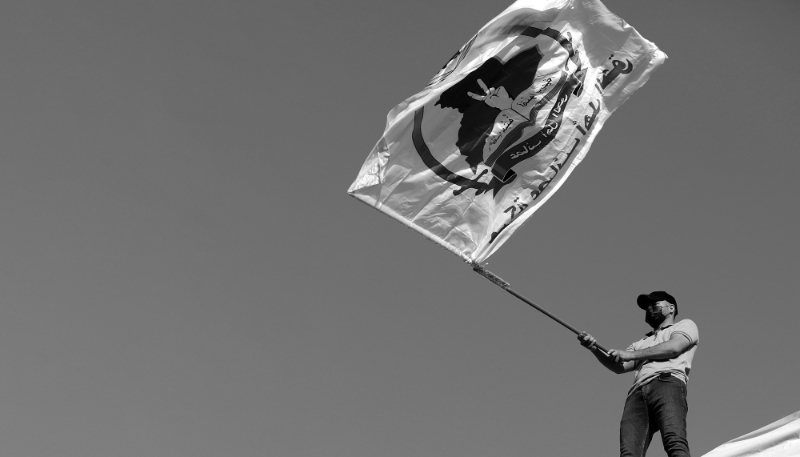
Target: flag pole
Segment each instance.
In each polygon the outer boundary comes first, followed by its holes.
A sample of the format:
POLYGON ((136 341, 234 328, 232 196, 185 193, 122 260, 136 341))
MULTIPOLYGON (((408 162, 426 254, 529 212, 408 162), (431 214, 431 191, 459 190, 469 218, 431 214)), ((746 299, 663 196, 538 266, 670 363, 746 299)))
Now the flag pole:
MULTIPOLYGON (((534 303, 518 293, 511 288, 509 283, 493 273, 477 262, 471 262, 474 271, 481 275, 490 281, 535 309, 549 317, 577 335, 583 333, 574 327, 545 309, 534 303)), ((608 355, 609 350, 597 343, 593 346, 600 350, 607 355, 608 355)))

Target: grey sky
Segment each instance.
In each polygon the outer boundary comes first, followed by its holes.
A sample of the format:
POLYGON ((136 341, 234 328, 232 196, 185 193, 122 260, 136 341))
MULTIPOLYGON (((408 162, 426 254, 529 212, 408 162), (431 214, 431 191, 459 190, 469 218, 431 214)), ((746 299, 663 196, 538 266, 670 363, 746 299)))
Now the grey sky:
MULTIPOLYGON (((509 2, 353 1, 278 4, 252 1, 8 2, 0 15, 2 110, 0 197, 3 254, 0 329, 0 456, 108 457, 113 456, 438 457, 615 455, 619 415, 632 377, 609 374, 563 329, 477 275, 455 257, 344 193, 383 129, 387 111, 420 88, 473 33, 509 2)), ((796 85, 799 4, 792 0, 635 2, 608 0, 604 3, 667 53, 670 59, 607 122, 586 158, 565 184, 490 260, 489 267, 522 293, 612 347, 624 347, 648 330, 634 301, 637 294, 665 288, 679 299, 681 316, 697 321, 702 336, 689 386, 689 441, 696 456, 800 409, 795 387, 799 359, 796 340, 800 291, 797 128, 800 93, 796 85)), ((664 456, 658 442, 648 455, 664 456)))

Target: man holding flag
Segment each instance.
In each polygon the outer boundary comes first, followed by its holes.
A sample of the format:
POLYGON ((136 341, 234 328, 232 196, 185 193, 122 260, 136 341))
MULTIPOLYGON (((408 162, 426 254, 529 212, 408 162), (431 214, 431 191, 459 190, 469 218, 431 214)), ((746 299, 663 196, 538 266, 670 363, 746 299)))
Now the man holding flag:
POLYGON ((595 338, 584 332, 578 335, 579 341, 609 370, 618 374, 634 371, 635 376, 634 383, 628 393, 620 425, 620 457, 643 457, 655 432, 660 431, 665 451, 671 457, 690 457, 686 434, 686 416, 688 409, 686 398, 686 387, 693 357, 699 340, 697 325, 689 319, 674 322, 679 310, 674 296, 662 291, 656 291, 649 294, 638 295, 637 305, 645 311, 645 321, 654 329, 642 339, 632 344, 624 351, 613 349, 605 352, 597 348, 595 338))
MULTIPOLYGON (((586 155, 605 122, 636 90, 640 89, 667 56, 622 19, 607 10, 600 0, 517 0, 470 38, 447 62, 422 91, 406 99, 388 113, 386 127, 347 193, 457 255, 484 277, 573 332, 604 366, 616 373, 635 371, 635 382, 627 397, 620 430, 621 456, 643 456, 655 431, 660 430, 668 456, 690 456, 686 436, 686 384, 699 337, 696 325, 690 320, 675 321, 678 312, 676 299, 662 290, 638 297, 637 301, 653 331, 624 351, 607 350, 594 339, 512 290, 509 284, 484 268, 484 263, 557 190, 586 155)), ((738 457, 764 451, 775 457, 800 456, 800 412, 717 448, 707 456, 738 457)), ((544 236, 530 242, 546 242, 544 236)))
MULTIPOLYGON (((458 256, 483 276, 576 334, 580 331, 511 289, 510 285, 482 266, 531 215, 555 193, 586 155, 608 117, 646 82, 667 56, 626 22, 606 9, 600 0, 517 0, 473 35, 420 92, 406 99, 389 112, 385 129, 347 193, 387 215, 458 256)), ((630 398, 644 398, 653 388, 653 378, 670 391, 668 403, 675 411, 655 420, 658 427, 649 428, 648 410, 637 401, 625 415, 623 455, 642 455, 656 428, 669 437, 670 456, 689 455, 685 437, 685 382, 697 337, 691 320, 671 326, 678 309, 672 296, 652 294, 644 302, 655 331, 628 351, 611 351, 611 357, 595 352, 599 360, 614 372, 637 370, 637 383, 630 398), (650 369, 666 364, 664 369, 650 369)), ((581 340, 595 351, 608 351, 585 334, 581 340)))

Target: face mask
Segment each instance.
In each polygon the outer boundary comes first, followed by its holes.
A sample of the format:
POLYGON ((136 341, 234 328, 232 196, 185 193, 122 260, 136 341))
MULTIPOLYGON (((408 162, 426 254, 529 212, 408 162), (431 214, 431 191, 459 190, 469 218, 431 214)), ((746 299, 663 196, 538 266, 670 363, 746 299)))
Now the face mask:
POLYGON ((655 329, 663 322, 666 318, 661 309, 656 313, 646 312, 645 320, 648 325, 655 329))

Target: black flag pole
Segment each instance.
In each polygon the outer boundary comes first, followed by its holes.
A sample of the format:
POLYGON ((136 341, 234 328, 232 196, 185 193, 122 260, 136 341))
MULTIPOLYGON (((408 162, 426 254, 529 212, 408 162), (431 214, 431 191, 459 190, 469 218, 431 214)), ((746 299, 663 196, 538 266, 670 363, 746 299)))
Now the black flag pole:
MULTIPOLYGON (((499 287, 505 290, 530 306, 549 317, 577 335, 583 333, 574 327, 545 309, 534 303, 518 293, 511 288, 509 283, 485 268, 485 267, 476 262, 471 263, 474 271, 481 275, 499 287)), ((597 343, 593 345, 607 355, 608 355, 609 350, 597 343)))

